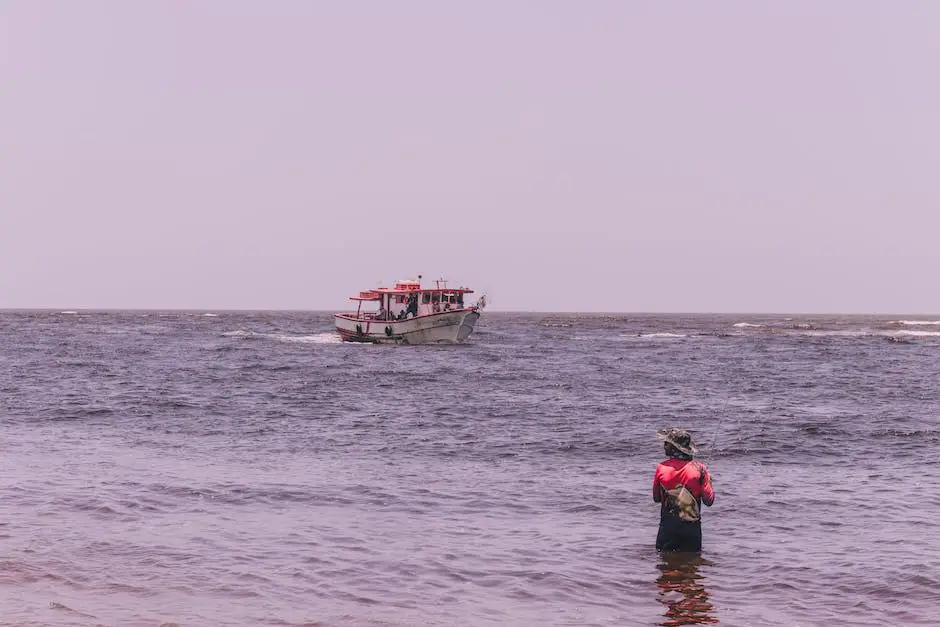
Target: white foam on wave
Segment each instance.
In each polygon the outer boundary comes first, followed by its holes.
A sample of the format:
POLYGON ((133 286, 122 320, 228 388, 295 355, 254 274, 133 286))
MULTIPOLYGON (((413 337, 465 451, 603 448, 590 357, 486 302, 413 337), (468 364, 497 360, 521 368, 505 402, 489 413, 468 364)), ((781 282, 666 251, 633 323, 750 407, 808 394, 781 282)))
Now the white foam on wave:
POLYGON ((900 337, 904 336, 911 337, 940 337, 940 331, 912 330, 882 331, 868 330, 794 330, 786 332, 789 335, 800 336, 823 337, 900 337))
POLYGON ((67 315, 75 315, 78 313, 75 311, 67 310, 65 311, 61 311, 60 314, 67 315))
POLYGON ((249 338, 258 337, 262 337, 265 335, 253 331, 243 330, 234 330, 236 331, 223 332, 221 335, 224 337, 238 337, 249 338))
POLYGON ((684 338, 688 336, 685 334, 680 334, 668 332, 655 332, 653 333, 640 334, 640 335, 636 337, 646 338, 684 338))
POLYGON ((315 344, 337 344, 342 343, 341 337, 336 332, 326 332, 310 335, 290 335, 282 333, 263 333, 247 330, 237 330, 222 333, 222 337, 227 337, 249 339, 268 339, 288 343, 315 344))
POLYGON ((863 330, 827 330, 801 329, 784 332, 790 335, 797 335, 819 337, 863 337, 872 335, 871 331, 863 330))
POLYGON ((900 320, 898 321, 894 321, 893 324, 897 324, 911 326, 940 325, 940 320, 931 321, 919 320, 900 320))
POLYGON ((325 332, 320 334, 310 335, 296 336, 277 334, 272 334, 271 337, 279 341, 291 343, 314 344, 338 344, 342 343, 341 337, 336 332, 325 332))
POLYGON ((761 324, 750 323, 746 322, 739 322, 732 325, 735 327, 742 328, 746 328, 751 327, 755 328, 765 326, 761 324))
POLYGON ((204 312, 203 317, 218 317, 218 314, 212 313, 205 313, 204 312))
POLYGON ((940 337, 940 331, 932 331, 910 330, 900 330, 890 335, 906 336, 927 337, 940 337))

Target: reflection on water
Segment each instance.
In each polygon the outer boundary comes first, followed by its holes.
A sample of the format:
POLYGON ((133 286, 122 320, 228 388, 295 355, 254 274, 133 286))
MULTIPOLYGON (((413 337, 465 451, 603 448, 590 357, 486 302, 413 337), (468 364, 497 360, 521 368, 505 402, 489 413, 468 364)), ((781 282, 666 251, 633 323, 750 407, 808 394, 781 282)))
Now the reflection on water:
POLYGON ((713 623, 719 623, 718 619, 711 613, 712 607, 704 583, 705 577, 699 570, 701 566, 711 565, 697 553, 664 552, 660 554, 661 561, 657 566, 661 573, 656 581, 659 590, 658 599, 666 608, 664 616, 665 620, 660 624, 664 627, 713 623))

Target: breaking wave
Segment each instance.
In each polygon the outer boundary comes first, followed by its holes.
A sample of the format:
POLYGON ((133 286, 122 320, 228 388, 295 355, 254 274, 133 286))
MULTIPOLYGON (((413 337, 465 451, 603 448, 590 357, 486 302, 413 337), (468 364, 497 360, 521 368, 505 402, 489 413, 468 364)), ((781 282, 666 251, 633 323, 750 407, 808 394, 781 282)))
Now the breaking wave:
POLYGON ((266 339, 289 343, 314 344, 338 344, 342 343, 340 336, 334 332, 326 332, 309 335, 292 335, 281 333, 263 333, 247 330, 236 330, 222 333, 222 337, 227 337, 251 340, 262 340, 266 339))
POLYGON ((272 334, 271 338, 284 342, 308 344, 338 344, 342 343, 340 336, 334 332, 326 332, 318 334, 297 336, 272 334))
POLYGON ((798 329, 787 332, 786 334, 794 336, 829 337, 863 337, 877 335, 868 330, 823 330, 800 327, 798 329))
POLYGON ((263 338, 267 334, 264 334, 252 331, 242 330, 234 330, 236 331, 224 332, 220 334, 224 337, 229 337, 249 339, 259 338, 263 338))

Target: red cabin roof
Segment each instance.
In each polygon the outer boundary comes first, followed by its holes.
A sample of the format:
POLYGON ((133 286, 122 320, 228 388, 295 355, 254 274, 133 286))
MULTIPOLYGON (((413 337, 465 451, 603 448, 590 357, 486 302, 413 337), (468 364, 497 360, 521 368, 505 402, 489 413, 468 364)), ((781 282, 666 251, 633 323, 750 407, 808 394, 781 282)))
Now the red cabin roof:
POLYGON ((378 291, 374 290, 369 290, 367 291, 362 291, 358 296, 354 296, 350 297, 351 300, 366 301, 380 300, 380 295, 378 291))

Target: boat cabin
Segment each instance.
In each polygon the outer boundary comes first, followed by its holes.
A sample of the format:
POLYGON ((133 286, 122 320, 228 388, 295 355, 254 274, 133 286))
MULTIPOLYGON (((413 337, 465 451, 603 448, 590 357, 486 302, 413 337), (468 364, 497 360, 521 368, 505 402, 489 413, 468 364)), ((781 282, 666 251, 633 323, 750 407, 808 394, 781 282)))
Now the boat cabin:
POLYGON ((464 296, 474 291, 465 287, 449 288, 446 280, 436 280, 434 288, 422 288, 419 280, 398 280, 393 288, 378 288, 362 292, 357 296, 350 297, 350 300, 358 301, 357 318, 365 320, 401 320, 468 308, 465 304, 464 296))

